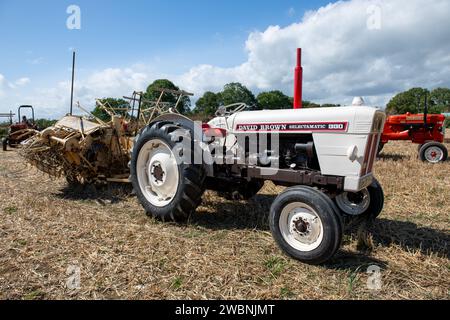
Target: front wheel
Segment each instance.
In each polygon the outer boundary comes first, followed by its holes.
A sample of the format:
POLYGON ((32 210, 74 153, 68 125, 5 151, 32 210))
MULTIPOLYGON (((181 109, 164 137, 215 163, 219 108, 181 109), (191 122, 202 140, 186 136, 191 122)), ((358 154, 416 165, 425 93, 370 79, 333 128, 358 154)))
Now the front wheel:
POLYGON ((423 144, 419 151, 419 155, 420 159, 424 162, 428 162, 434 164, 446 161, 448 157, 448 151, 446 147, 442 144, 437 142, 430 142, 423 144))
POLYGON ((2 145, 3 151, 7 151, 8 144, 8 140, 7 138, 3 138, 2 141, 2 145))
POLYGON ((336 252, 340 246, 342 238, 342 228, 341 221, 334 209, 331 199, 323 193, 310 187, 299 186, 287 189, 277 197, 272 206, 270 212, 269 221, 272 234, 279 247, 288 255, 302 262, 310 264, 320 264, 325 262, 331 258, 336 252))

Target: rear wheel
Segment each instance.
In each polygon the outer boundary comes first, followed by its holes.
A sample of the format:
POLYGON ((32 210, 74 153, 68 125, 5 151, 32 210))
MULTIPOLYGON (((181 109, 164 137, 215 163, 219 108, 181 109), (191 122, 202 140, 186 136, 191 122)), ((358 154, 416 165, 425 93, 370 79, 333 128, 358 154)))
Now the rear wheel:
POLYGON ((342 237, 342 227, 340 219, 334 209, 332 201, 323 193, 315 189, 302 186, 287 189, 276 198, 271 208, 269 217, 270 227, 273 236, 279 247, 288 255, 302 262, 310 264, 320 264, 325 262, 331 258, 336 252, 340 245, 342 237))
POLYGON ((7 138, 3 138, 2 141, 2 145, 3 151, 7 151, 8 144, 8 140, 7 138))
POLYGON ((429 142, 425 144, 420 148, 419 152, 419 156, 420 158, 423 162, 427 162, 435 164, 441 162, 446 161, 448 157, 448 151, 446 147, 442 144, 437 142, 429 142))
POLYGON ((148 214, 164 221, 174 221, 181 222, 187 220, 201 202, 201 198, 204 191, 204 183, 205 175, 202 166, 178 161, 177 157, 184 151, 176 148, 180 139, 189 139, 186 135, 182 138, 178 131, 187 131, 171 123, 158 122, 150 127, 146 127, 136 139, 131 161, 131 180, 138 199, 148 214))

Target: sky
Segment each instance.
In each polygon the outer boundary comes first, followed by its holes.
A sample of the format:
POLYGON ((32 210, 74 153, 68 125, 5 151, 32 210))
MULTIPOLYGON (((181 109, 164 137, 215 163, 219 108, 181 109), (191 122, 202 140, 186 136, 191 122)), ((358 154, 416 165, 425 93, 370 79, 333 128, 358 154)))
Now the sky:
POLYGON ((433 88, 441 86, 450 87, 450 0, 354 0, 334 2, 327 1, 255 0, 238 1, 222 0, 146 0, 115 1, 55 0, 26 1, 20 0, 0 0, 0 112, 8 112, 23 104, 34 104, 38 118, 59 118, 68 112, 70 100, 71 52, 76 49, 77 57, 75 99, 90 110, 94 106, 96 98, 125 96, 136 90, 143 90, 155 79, 168 78, 183 89, 195 93, 194 103, 206 90, 219 91, 226 83, 240 81, 256 93, 268 90, 280 90, 292 96, 296 47, 303 47, 304 99, 322 103, 349 104, 354 96, 363 96, 368 104, 384 106, 393 94, 414 86, 433 88), (74 15, 73 6, 79 7, 80 16, 74 15))

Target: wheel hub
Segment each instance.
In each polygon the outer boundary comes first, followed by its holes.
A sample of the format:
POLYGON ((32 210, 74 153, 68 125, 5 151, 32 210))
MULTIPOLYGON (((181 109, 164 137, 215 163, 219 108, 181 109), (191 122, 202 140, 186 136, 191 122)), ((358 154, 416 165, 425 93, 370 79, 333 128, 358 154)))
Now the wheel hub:
POLYGON ((310 231, 310 223, 300 218, 293 222, 293 230, 297 232, 302 235, 306 235, 306 233, 310 231))
POLYGON ((154 178, 157 183, 160 182, 164 182, 165 174, 165 173, 160 163, 157 163, 152 165, 151 172, 152 177, 154 178))
POLYGON ((158 207, 163 207, 169 204, 174 198, 178 190, 179 178, 178 164, 174 155, 170 147, 161 140, 155 139, 146 143, 142 148, 137 161, 138 175, 138 181, 141 189, 144 195, 151 204, 158 207))
POLYGON ((348 193, 347 196, 348 200, 353 203, 358 205, 362 203, 364 199, 364 193, 362 192, 359 192, 355 193, 348 193))
POLYGON ((349 192, 345 192, 341 194, 336 197, 336 202, 339 208, 345 213, 349 215, 355 216, 360 215, 367 211, 370 205, 370 194, 367 188, 357 193, 349 192))
POLYGON ((299 203, 294 203, 284 208, 282 212, 282 216, 280 220, 280 228, 286 241, 299 250, 306 251, 311 251, 319 246, 323 238, 323 228, 322 223, 316 212, 311 208, 305 204, 299 203))
POLYGON ((444 155, 441 149, 437 147, 434 146, 429 148, 425 151, 425 156, 426 160, 432 163, 436 163, 440 162, 443 158, 444 155))

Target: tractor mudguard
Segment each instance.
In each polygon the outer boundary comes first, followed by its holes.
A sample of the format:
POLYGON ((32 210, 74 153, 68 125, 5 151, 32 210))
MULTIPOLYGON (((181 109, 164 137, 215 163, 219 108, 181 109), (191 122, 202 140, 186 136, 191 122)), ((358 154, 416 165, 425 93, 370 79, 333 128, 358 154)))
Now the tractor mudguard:
POLYGON ((213 176, 214 174, 213 164, 214 160, 213 160, 210 152, 208 146, 203 141, 203 137, 202 122, 196 122, 183 115, 175 113, 168 113, 160 116, 154 119, 149 125, 150 126, 155 123, 164 121, 171 122, 175 124, 178 124, 182 127, 189 130, 193 136, 195 141, 200 147, 203 152, 202 158, 202 163, 207 176, 213 176))

